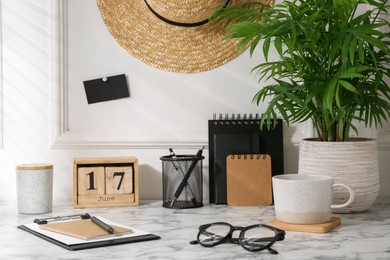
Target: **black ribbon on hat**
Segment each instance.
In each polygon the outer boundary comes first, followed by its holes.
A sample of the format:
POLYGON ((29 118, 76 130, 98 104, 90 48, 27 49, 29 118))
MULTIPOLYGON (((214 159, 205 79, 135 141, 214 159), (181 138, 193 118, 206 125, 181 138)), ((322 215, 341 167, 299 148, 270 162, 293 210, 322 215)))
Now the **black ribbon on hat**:
MULTIPOLYGON (((195 27, 200 26, 206 24, 209 20, 210 19, 205 19, 205 20, 193 23, 186 23, 176 22, 168 19, 164 17, 159 14, 150 6, 146 0, 144 0, 144 1, 146 5, 149 9, 156 17, 165 22, 172 25, 186 27, 195 27)), ((227 1, 224 6, 225 7, 228 5, 231 0, 227 0, 227 1)))

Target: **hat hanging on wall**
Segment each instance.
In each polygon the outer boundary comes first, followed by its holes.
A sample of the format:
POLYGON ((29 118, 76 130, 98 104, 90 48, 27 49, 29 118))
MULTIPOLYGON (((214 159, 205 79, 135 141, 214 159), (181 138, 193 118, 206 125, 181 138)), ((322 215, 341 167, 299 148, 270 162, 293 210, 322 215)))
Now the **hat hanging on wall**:
MULTIPOLYGON (((238 39, 223 40, 227 33, 222 23, 217 24, 209 23, 208 18, 216 7, 226 4, 240 5, 249 1, 239 0, 133 0, 96 0, 104 21, 110 32, 117 42, 133 56, 147 64, 162 70, 185 73, 193 73, 210 70, 226 63, 237 56, 236 47, 238 39)), ((272 4, 275 0, 255 0, 259 2, 272 4)))

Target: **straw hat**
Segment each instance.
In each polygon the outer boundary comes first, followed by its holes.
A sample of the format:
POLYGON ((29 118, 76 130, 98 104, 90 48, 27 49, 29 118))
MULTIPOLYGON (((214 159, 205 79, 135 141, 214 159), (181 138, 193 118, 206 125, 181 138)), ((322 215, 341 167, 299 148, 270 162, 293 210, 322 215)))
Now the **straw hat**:
MULTIPOLYGON (((151 66, 168 71, 187 73, 201 72, 215 68, 224 64, 237 56, 236 49, 237 39, 223 40, 227 33, 222 24, 208 23, 208 18, 216 7, 226 4, 240 5, 250 1, 240 0, 116 0, 98 0, 97 2, 104 21, 110 32, 120 45, 136 58, 151 66)), ((255 0, 259 2, 273 3, 273 0, 255 0)))

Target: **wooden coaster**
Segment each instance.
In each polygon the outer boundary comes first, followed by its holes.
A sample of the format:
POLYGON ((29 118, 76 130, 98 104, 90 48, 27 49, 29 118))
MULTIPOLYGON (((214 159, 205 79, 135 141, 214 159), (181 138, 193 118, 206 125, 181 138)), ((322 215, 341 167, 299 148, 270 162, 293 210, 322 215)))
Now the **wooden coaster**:
POLYGON ((286 223, 279 221, 275 219, 272 220, 267 223, 268 225, 276 227, 286 231, 306 232, 315 233, 326 233, 330 231, 336 227, 341 224, 341 219, 338 217, 332 217, 330 221, 325 223, 317 224, 307 224, 309 225, 301 224, 294 224, 286 223))

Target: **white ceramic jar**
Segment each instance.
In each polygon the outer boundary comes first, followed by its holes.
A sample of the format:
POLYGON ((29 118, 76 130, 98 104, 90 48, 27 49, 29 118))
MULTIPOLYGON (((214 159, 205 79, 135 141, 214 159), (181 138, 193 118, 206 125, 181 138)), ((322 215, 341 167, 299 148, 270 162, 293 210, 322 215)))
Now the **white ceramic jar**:
POLYGON ((51 212, 52 210, 53 170, 53 164, 23 164, 16 166, 17 195, 18 212, 22 214, 37 214, 51 212))

